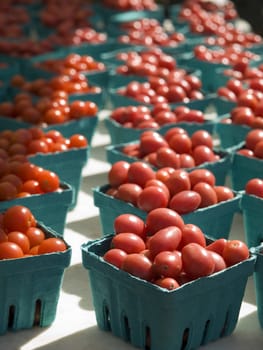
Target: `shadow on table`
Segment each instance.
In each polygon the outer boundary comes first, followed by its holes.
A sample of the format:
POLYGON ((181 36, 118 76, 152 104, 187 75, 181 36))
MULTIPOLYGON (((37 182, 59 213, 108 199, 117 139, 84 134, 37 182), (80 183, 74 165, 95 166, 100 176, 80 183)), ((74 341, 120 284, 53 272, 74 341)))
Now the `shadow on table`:
POLYGON ((80 298, 79 305, 82 309, 89 310, 93 310, 91 291, 88 272, 81 264, 75 264, 66 269, 62 286, 62 290, 66 293, 78 296, 80 298))
POLYGON ((67 228, 84 236, 88 239, 96 239, 102 237, 100 220, 99 215, 87 218, 73 222, 67 224, 67 228))

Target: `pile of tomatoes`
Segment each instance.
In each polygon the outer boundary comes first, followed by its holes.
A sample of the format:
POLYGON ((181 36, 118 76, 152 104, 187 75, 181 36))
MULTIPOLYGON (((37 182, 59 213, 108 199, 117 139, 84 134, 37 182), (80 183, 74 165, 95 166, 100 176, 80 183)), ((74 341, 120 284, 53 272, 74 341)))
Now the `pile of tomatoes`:
POLYGON ((36 219, 30 210, 30 209, 25 206, 19 205, 15 205, 10 207, 0 215, 0 260, 21 258, 44 254, 64 251, 68 248, 64 240, 59 237, 47 235, 43 227, 39 226, 36 219))
POLYGON ((194 211, 198 209, 207 207, 224 201, 231 200, 234 196, 232 189, 227 186, 222 186, 216 185, 216 179, 214 174, 209 170, 205 168, 198 168, 188 171, 181 169, 175 169, 171 167, 164 167, 154 171, 150 165, 142 161, 136 161, 132 163, 125 161, 117 161, 111 167, 108 173, 108 179, 109 187, 106 191, 106 194, 135 206, 144 211, 149 212, 157 208, 169 208, 183 215, 194 211))
POLYGON ((248 258, 250 254, 247 246, 243 241, 235 239, 229 240, 222 238, 213 241, 209 241, 199 227, 193 224, 185 224, 182 217, 177 213, 170 209, 164 208, 159 208, 148 213, 145 222, 134 214, 122 214, 115 218, 114 224, 115 232, 111 239, 110 248, 103 256, 104 260, 122 270, 126 271, 132 275, 167 289, 173 290, 188 282, 192 281, 198 278, 204 277, 223 270, 248 258))
POLYGON ((147 162, 156 168, 171 167, 176 169, 183 168, 192 168, 208 162, 215 162, 221 159, 220 153, 213 150, 213 137, 208 131, 201 129, 197 130, 191 136, 184 128, 174 127, 167 131, 164 135, 162 135, 156 131, 144 131, 140 136, 139 142, 128 144, 122 147, 121 152, 129 156, 146 161, 147 162))

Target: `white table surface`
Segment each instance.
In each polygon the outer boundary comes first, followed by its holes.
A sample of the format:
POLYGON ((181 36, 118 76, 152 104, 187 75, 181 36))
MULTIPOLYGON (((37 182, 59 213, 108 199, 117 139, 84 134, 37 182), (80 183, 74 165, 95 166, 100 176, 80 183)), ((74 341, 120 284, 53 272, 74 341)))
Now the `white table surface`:
MULTIPOLYGON (((64 238, 72 247, 72 256, 71 265, 66 269, 55 320, 51 326, 46 328, 36 328, 14 332, 8 332, 0 338, 0 350, 76 350, 131 350, 136 348, 107 332, 102 331, 97 327, 88 278, 88 272, 82 265, 80 245, 90 239, 101 238, 101 231, 98 210, 93 203, 92 188, 107 183, 107 172, 111 166, 105 161, 105 145, 109 144, 110 140, 103 123, 104 113, 101 113, 98 127, 93 140, 89 161, 83 170, 83 178, 76 208, 68 214, 64 238)), ((263 343, 263 332, 258 323, 254 286, 252 277, 249 277, 246 291, 240 312, 239 320, 236 328, 232 335, 218 340, 201 348, 209 350, 255 350, 262 349, 263 343)), ((235 215, 230 237, 244 239, 244 234, 241 214, 235 215)))

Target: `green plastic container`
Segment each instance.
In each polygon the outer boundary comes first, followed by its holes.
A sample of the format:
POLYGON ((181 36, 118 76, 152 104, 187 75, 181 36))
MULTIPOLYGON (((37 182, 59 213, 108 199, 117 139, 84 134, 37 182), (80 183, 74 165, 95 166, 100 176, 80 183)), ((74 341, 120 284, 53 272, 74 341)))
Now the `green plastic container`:
POLYGON ((221 147, 223 149, 231 148, 236 146, 245 140, 247 133, 252 130, 251 129, 250 127, 244 125, 230 124, 224 123, 219 121, 215 126, 215 131, 219 138, 221 147))
POLYGON ((263 228, 262 230, 263 222, 263 199, 254 195, 246 194, 243 190, 241 197, 240 204, 240 208, 242 212, 243 216, 244 228, 246 239, 246 241, 249 247, 255 247, 259 245, 263 240, 263 228))
POLYGON ((66 222, 67 214, 69 209, 72 205, 73 195, 73 191, 70 185, 64 183, 60 183, 61 190, 44 194, 35 194, 27 197, 23 197, 12 200, 0 202, 0 212, 2 212, 8 208, 14 205, 22 205, 28 207, 36 218, 37 220, 45 223, 45 225, 49 227, 58 233, 58 235, 63 236, 66 222))
MULTIPOLYGON (((261 241, 261 244, 255 247, 251 247, 251 252, 256 255, 256 264, 254 273, 253 277, 254 277, 255 290, 256 292, 257 310, 259 323, 262 329, 263 329, 263 244, 261 241)), ((262 238, 263 240, 263 235, 262 238)))
MULTIPOLYGON (((50 326, 55 319, 57 310, 57 304, 59 299, 61 287, 64 275, 64 270, 69 266, 71 258, 71 248, 68 244, 66 251, 33 256, 24 258, 0 260, 0 282, 1 286, 0 291, 0 336, 10 331, 17 331, 31 328, 35 326, 45 327, 50 326)), ((39 222, 38 227, 42 228, 46 234, 46 237, 58 237, 58 234, 53 230, 39 222)))
POLYGON ((104 261, 102 256, 109 248, 112 234, 101 239, 90 241, 81 246, 83 265, 88 271, 97 323, 101 330, 110 331, 113 335, 134 346, 143 349, 159 350, 163 349, 167 350, 196 349, 203 345, 230 335, 236 327, 248 277, 253 273, 255 261, 254 256, 240 263, 208 277, 200 278, 185 284, 173 291, 166 290, 129 274, 104 261))
MULTIPOLYGON (((228 238, 232 224, 234 215, 239 209, 239 202, 242 194, 236 193, 235 197, 231 200, 226 201, 221 203, 204 208, 199 209, 189 214, 181 215, 185 223, 191 223, 195 224, 201 228, 205 234, 215 238, 228 238)), ((134 214, 145 220, 148 213, 140 209, 129 203, 114 198, 105 193, 109 187, 109 185, 104 185, 94 188, 93 189, 93 196, 94 204, 99 210, 99 215, 102 233, 104 235, 114 232, 114 221, 117 216, 124 213, 129 213, 134 214)))
POLYGON ((82 148, 76 149, 71 149, 67 151, 44 154, 38 154, 29 157, 30 162, 34 164, 55 172, 63 182, 65 182, 70 185, 73 191, 73 196, 72 203, 69 209, 74 209, 77 203, 80 188, 82 179, 82 171, 84 167, 88 161, 90 151, 90 147, 86 147, 82 148))

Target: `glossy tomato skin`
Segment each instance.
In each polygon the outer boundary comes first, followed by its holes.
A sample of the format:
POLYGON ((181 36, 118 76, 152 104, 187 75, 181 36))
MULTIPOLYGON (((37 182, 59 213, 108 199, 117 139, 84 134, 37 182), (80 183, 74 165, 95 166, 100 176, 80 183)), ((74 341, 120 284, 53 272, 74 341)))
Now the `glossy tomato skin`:
POLYGON ((128 162, 124 161, 119 161, 115 163, 114 163, 108 173, 108 180, 109 184, 113 187, 117 187, 124 183, 128 182, 128 170, 130 166, 130 165, 128 162))
POLYGON ((199 194, 201 198, 201 202, 199 206, 199 208, 202 208, 217 204, 217 196, 215 191, 213 187, 207 183, 205 182, 199 182, 193 187, 193 191, 195 191, 199 194))
POLYGON ((132 183, 134 183, 142 187, 144 187, 144 186, 147 181, 155 178, 155 173, 153 169, 147 164, 143 162, 139 161, 131 164, 128 171, 128 181, 132 183))
POLYGON ((182 269, 182 260, 181 255, 179 251, 162 251, 156 255, 154 259, 152 267, 154 276, 155 278, 164 277, 171 277, 175 278, 181 273, 182 269))
POLYGON ((219 186, 214 186, 214 189, 216 193, 217 197, 217 201, 218 203, 221 202, 233 199, 234 197, 234 193, 232 189, 226 186, 221 186, 217 185, 219 186))
POLYGON ((245 192, 250 195, 254 195, 258 197, 263 198, 263 180, 260 178, 252 178, 246 183, 245 188, 245 192))
POLYGON ((138 198, 142 191, 143 190, 141 186, 137 184, 133 183, 124 183, 119 186, 115 195, 115 198, 119 199, 137 206, 137 204, 138 198))
POLYGON ((223 256, 223 252, 227 242, 227 239, 223 238, 220 238, 216 240, 208 244, 207 243, 206 249, 212 251, 216 252, 217 253, 222 256, 223 256))
POLYGON ((263 141, 263 130, 261 129, 254 129, 250 131, 249 131, 246 136, 245 141, 245 147, 254 152, 256 144, 261 141, 263 141))
POLYGON ((215 186, 216 180, 215 176, 210 170, 206 169, 195 169, 191 171, 190 170, 189 175, 191 186, 192 189, 198 182, 205 182, 212 186, 215 186))
POLYGON ((185 190, 178 193, 177 193, 172 197, 169 203, 169 208, 170 208, 175 211, 181 215, 187 214, 194 211, 195 210, 200 206, 201 202, 201 197, 199 193, 195 191, 189 190, 185 190))
POLYGON ((24 233, 17 231, 13 231, 8 233, 8 242, 13 242, 19 245, 21 249, 22 249, 24 254, 26 254, 29 252, 30 248, 30 242, 28 237, 24 233))
POLYGON ((139 209, 149 212, 157 208, 163 208, 167 207, 169 198, 166 191, 162 188, 157 186, 148 186, 143 189, 138 197, 137 201, 137 205, 139 209))
POLYGON ((30 209, 24 206, 19 205, 15 205, 7 209, 4 214, 3 219, 3 225, 4 229, 8 232, 13 231, 17 231, 26 232, 26 231, 29 227, 36 226, 36 220, 30 209))
POLYGON ((189 190, 191 189, 191 185, 189 176, 188 172, 182 169, 176 169, 168 178, 166 182, 165 183, 169 190, 171 195, 174 195, 184 190, 189 190))
POLYGON ((66 244, 65 243, 61 238, 55 237, 49 237, 51 238, 47 238, 40 243, 38 249, 38 254, 42 254, 58 252, 62 252, 66 250, 67 248, 66 244))
POLYGON ((214 273, 224 270, 224 269, 228 267, 227 266, 225 261, 223 257, 219 254, 214 251, 211 250, 210 253, 214 261, 215 265, 213 273, 214 273))
POLYGON ((223 251, 223 257, 225 261, 227 266, 231 266, 240 262, 248 258, 250 253, 248 247, 243 241, 234 239, 235 240, 231 240, 227 241, 226 245, 223 251))
POLYGON ((148 236, 151 236, 161 229, 165 228, 168 226, 176 226, 181 229, 183 228, 184 224, 183 218, 177 213, 171 209, 167 208, 157 208, 148 213, 147 217, 146 218, 146 232, 148 236))
POLYGON ((130 232, 123 232, 113 236, 111 243, 111 247, 113 248, 117 248, 123 250, 128 254, 135 253, 139 253, 145 249, 146 248, 144 240, 140 237, 134 233, 130 232))
POLYGON ((145 280, 147 281, 151 281, 153 276, 152 269, 152 263, 144 254, 138 253, 132 253, 127 255, 122 264, 122 270, 123 270, 135 276, 145 280))
POLYGON ((205 248, 200 245, 196 243, 190 243, 183 247, 182 252, 182 256, 183 268, 187 275, 188 275, 192 278, 197 278, 207 276, 213 273, 215 265, 214 260, 209 252, 205 248))
POLYGON ((163 277, 154 281, 154 283, 160 287, 170 290, 173 290, 179 287, 180 287, 180 285, 176 280, 176 279, 169 277, 163 277))
POLYGON ((113 249, 109 249, 103 256, 104 260, 113 265, 119 268, 121 268, 122 265, 125 258, 126 258, 127 254, 124 250, 116 248, 111 248, 113 249))
POLYGON ((176 226, 168 226, 158 231, 152 236, 151 236, 147 242, 147 246, 150 252, 151 257, 155 257, 156 255, 162 251, 172 251, 176 250, 180 243, 182 237, 182 233, 181 229, 176 226))
POLYGON ((145 239, 146 235, 145 230, 145 224, 143 220, 139 217, 133 214, 132 214, 126 213, 128 214, 122 214, 116 217, 114 221, 114 230, 116 234, 123 232, 131 232, 136 234, 142 238, 145 239))
POLYGON ((1 243, 0 244, 0 260, 3 259, 9 259, 22 258, 24 255, 24 253, 21 247, 17 244, 13 242, 3 242, 1 243))
POLYGON ((182 238, 178 249, 180 250, 186 245, 189 243, 191 243, 195 242, 204 247, 206 246, 206 239, 204 234, 202 230, 198 226, 194 224, 188 223, 187 225, 186 223, 182 229, 182 238))

